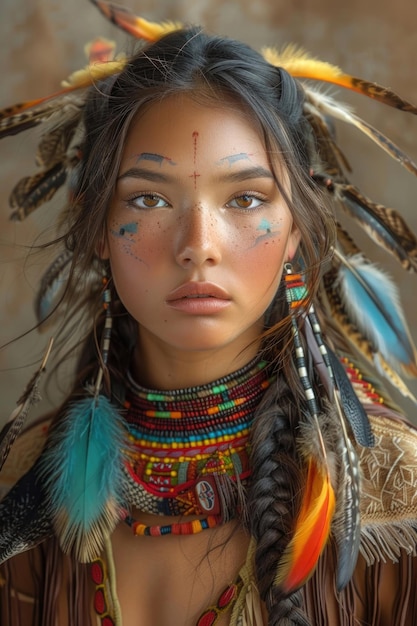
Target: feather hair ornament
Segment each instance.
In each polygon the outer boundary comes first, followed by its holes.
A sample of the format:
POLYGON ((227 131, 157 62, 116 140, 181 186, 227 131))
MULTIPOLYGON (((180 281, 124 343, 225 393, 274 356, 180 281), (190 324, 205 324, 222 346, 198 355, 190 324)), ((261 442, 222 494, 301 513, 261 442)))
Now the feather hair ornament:
POLYGON ((279 562, 275 578, 275 585, 281 587, 286 595, 289 595, 301 587, 310 577, 314 571, 318 559, 328 538, 335 502, 334 490, 331 485, 329 475, 317 461, 311 456, 308 461, 306 484, 301 507, 297 520, 293 537, 287 546, 279 562))
POLYGON ((155 42, 163 36, 167 34, 183 27, 183 25, 179 22, 166 21, 161 23, 151 22, 136 15, 128 9, 103 0, 90 0, 100 11, 106 18, 126 32, 139 39, 143 39, 149 42, 155 42))
POLYGON ((53 536, 53 531, 49 509, 40 470, 41 462, 41 457, 7 494, 5 498, 0 502, 0 517, 1 523, 0 546, 0 564, 8 559, 34 547, 43 541, 53 536))
POLYGON ((304 420, 301 425, 303 432, 308 431, 308 436, 302 439, 310 442, 308 450, 300 442, 301 452, 306 464, 306 486, 302 497, 301 506, 295 524, 293 535, 282 555, 277 567, 275 583, 287 596, 295 591, 307 581, 314 571, 319 557, 325 547, 329 534, 335 506, 335 496, 330 474, 329 460, 320 425, 320 413, 316 397, 309 378, 306 360, 294 312, 301 311, 307 299, 307 292, 299 274, 293 274, 291 265, 287 263, 285 269, 286 297, 291 313, 291 325, 294 344, 296 365, 301 383, 303 387, 308 409, 304 420))
POLYGON ((48 496, 53 524, 64 552, 73 554, 80 562, 90 562, 100 554, 106 537, 111 533, 122 516, 124 475, 123 464, 124 431, 122 418, 106 397, 100 394, 77 401, 69 407, 59 426, 51 432, 49 447, 43 456, 42 471, 48 496))
POLYGON ((367 96, 389 106, 417 115, 417 107, 404 99, 391 90, 374 82, 370 82, 344 73, 339 67, 312 57, 300 47, 290 44, 281 51, 268 47, 263 48, 262 52, 265 59, 274 66, 285 68, 288 73, 297 78, 302 78, 326 82, 348 89, 367 96))
POLYGON ((416 360, 417 354, 402 312, 399 305, 399 296, 397 288, 388 276, 380 268, 366 260, 363 254, 347 257, 342 254, 339 250, 335 249, 335 254, 340 263, 339 270, 340 292, 343 298, 343 304, 348 311, 350 317, 364 336, 370 339, 376 353, 380 353, 385 360, 390 359, 398 369, 409 375, 416 376, 417 372, 416 360))
POLYGON ((40 400, 39 389, 39 382, 45 370, 52 349, 53 341, 53 337, 49 341, 47 348, 42 360, 41 364, 29 382, 24 392, 18 401, 18 405, 14 410, 0 432, 0 471, 9 454, 11 447, 23 428, 27 418, 30 408, 40 400))
MULTIPOLYGON (((327 175, 313 174, 314 181, 321 185, 341 203, 342 207, 363 229, 370 238, 399 261, 403 268, 410 271, 417 271, 417 238, 399 213, 394 209, 373 202, 365 196, 355 187, 349 183, 339 182, 327 175)), ((338 236, 346 243, 346 236, 339 227, 338 236)), ((348 246, 352 248, 352 241, 348 246)), ((356 251, 360 250, 356 247, 356 251)))
MULTIPOLYGON (((88 558, 99 549, 118 516, 119 495, 123 493, 122 477, 119 471, 123 459, 117 460, 117 475, 110 474, 104 454, 96 466, 90 453, 95 449, 106 449, 114 455, 116 446, 110 446, 109 439, 123 441, 123 424, 109 400, 101 394, 101 385, 105 370, 104 360, 91 396, 69 408, 69 418, 48 451, 51 472, 66 489, 64 498, 53 491, 52 477, 49 485, 58 505, 54 507, 54 522, 61 535, 61 541, 68 551, 74 550, 82 560, 88 558), (75 476, 68 465, 61 473, 59 456, 67 441, 82 441, 80 456, 73 456, 71 463, 84 469, 75 476), (93 516, 82 494, 96 491, 98 516, 93 516), (100 441, 102 415, 106 442, 100 441)), ((15 192, 15 216, 22 218, 49 198, 58 184, 45 173, 50 170, 71 169, 74 160, 67 155, 79 126, 85 99, 82 90, 122 71, 128 61, 124 58, 114 59, 111 49, 105 61, 98 50, 96 57, 91 53, 88 67, 72 74, 61 90, 49 96, 10 107, 0 112, 0 137, 20 132, 46 122, 51 127, 40 143, 39 163, 44 170, 39 179, 32 177, 24 180, 15 192), (24 207, 26 191, 32 193, 32 200, 24 207)), ((417 165, 382 133, 327 96, 320 94, 300 81, 305 94, 304 112, 311 125, 323 163, 320 171, 313 173, 314 177, 332 178, 333 185, 323 185, 335 200, 343 202, 349 214, 400 260, 404 267, 415 269, 416 247, 415 240, 391 210, 371 203, 351 186, 344 173, 350 167, 336 142, 330 120, 341 120, 363 132, 411 172, 417 173, 417 165)), ((318 444, 312 449, 306 449, 306 473, 308 485, 296 525, 294 536, 277 574, 277 583, 289 592, 309 577, 327 540, 334 508, 334 488, 344 484, 343 472, 348 471, 354 477, 353 460, 347 443, 338 479, 333 479, 328 450, 333 451, 331 443, 322 433, 321 414, 308 375, 308 370, 297 327, 293 325, 293 331, 298 357, 297 365, 309 408, 306 426, 318 444), (314 537, 314 542, 308 542, 307 536, 314 537)), ((271 63, 282 67, 295 77, 327 82, 351 89, 388 105, 413 114, 417 114, 417 108, 386 88, 346 74, 334 66, 312 59, 293 49, 279 57, 270 51, 264 51, 265 58, 271 63)), ((112 22, 137 38, 153 41, 182 26, 174 23, 155 24, 103 0, 92 0, 93 4, 112 22)), ((350 536, 345 553, 348 565, 343 565, 338 584, 343 585, 355 560, 355 529, 359 528, 356 516, 341 516, 340 528, 350 536)), ((329 398, 342 406, 349 397, 349 392, 342 398, 341 377, 326 363, 319 368, 327 386, 329 398)), ((340 280, 335 288, 330 279, 339 271, 340 262, 335 258, 331 270, 324 276, 323 285, 329 291, 330 311, 339 295, 340 280)), ((349 491, 341 495, 338 488, 337 499, 345 503, 343 509, 355 500, 354 487, 347 481, 349 491)), ((323 361, 325 352, 314 329, 314 319, 305 317, 311 327, 313 340, 323 361)), ((343 442, 346 434, 344 408, 340 407, 341 435, 337 437, 343 442)), ((377 364, 382 368, 388 366, 379 355, 377 364)), ((349 322, 357 336, 356 323, 349 322)), ((360 435, 367 434, 365 422, 360 435)), ((339 501, 336 506, 336 519, 340 508, 339 501)), ((122 444, 116 451, 122 455, 122 444)), ((363 340, 369 349, 370 341, 363 340)), ((61 171, 59 181, 65 178, 61 171)))
POLYGON ((80 562, 88 562, 99 556, 105 541, 122 517, 124 508, 124 451, 126 447, 124 421, 119 412, 102 392, 102 386, 109 351, 112 321, 110 307, 110 290, 105 278, 105 288, 103 294, 105 317, 101 346, 101 363, 94 387, 89 391, 91 395, 71 404, 50 436, 48 448, 43 456, 42 468, 54 527, 64 552, 73 554, 80 562))
MULTIPOLYGON (((325 387, 330 401, 326 414, 329 416, 325 425, 328 441, 336 442, 336 450, 338 462, 336 502, 335 513, 331 528, 336 541, 337 555, 336 586, 339 592, 347 585, 353 574, 359 553, 360 539, 360 479, 359 460, 348 433, 347 425, 348 423, 357 442, 366 447, 372 447, 375 443, 368 416, 355 393, 348 377, 339 359, 324 342, 319 324, 312 305, 310 306, 304 321, 303 332, 306 337, 310 353, 313 357, 317 352, 316 347, 311 338, 312 333, 327 372, 325 387)), ((323 382, 323 366, 319 367, 320 361, 316 356, 314 365, 323 382)), ((331 449, 331 443, 327 446, 331 449)))
POLYGON ((35 301, 35 311, 38 322, 44 327, 45 322, 48 320, 55 310, 58 303, 66 286, 70 272, 73 255, 70 251, 66 249, 56 257, 43 274, 35 301))
MULTIPOLYGON (((302 329, 316 370, 327 392, 328 397, 327 410, 320 413, 312 385, 296 319, 293 313, 291 319, 297 367, 312 419, 300 424, 302 434, 299 441, 301 455, 308 460, 307 484, 310 490, 305 492, 300 513, 297 519, 294 536, 283 555, 282 570, 279 564, 277 580, 287 592, 291 590, 291 586, 287 588, 289 580, 297 580, 302 585, 311 573, 305 578, 306 571, 297 562, 297 556, 304 553, 299 548, 307 541, 308 528, 314 538, 309 548, 313 551, 316 546, 316 561, 324 545, 318 550, 320 538, 326 541, 330 528, 335 536, 337 548, 337 589, 342 589, 351 578, 358 558, 360 538, 360 509, 359 505, 360 479, 358 458, 349 437, 347 426, 348 423, 363 446, 373 446, 374 440, 367 416, 359 402, 341 365, 334 370, 331 353, 324 342, 319 324, 313 305, 309 304, 307 290, 300 274, 292 274, 291 264, 285 266, 286 294, 290 309, 297 310, 301 318, 302 329), (327 490, 323 483, 320 489, 317 485, 317 473, 311 465, 311 459, 325 459, 325 466, 330 488, 337 487, 337 497, 325 495, 327 490), (309 516, 313 510, 319 526, 312 532, 313 517, 309 516), (329 460, 329 450, 339 461, 333 469, 334 461, 329 460), (329 520, 325 515, 330 505, 332 510, 329 520), (313 498, 318 510, 308 501, 313 498), (332 521, 333 511, 336 521, 332 521)), ((307 552, 306 563, 311 558, 307 552)), ((322 468, 322 481, 325 474, 322 468)))

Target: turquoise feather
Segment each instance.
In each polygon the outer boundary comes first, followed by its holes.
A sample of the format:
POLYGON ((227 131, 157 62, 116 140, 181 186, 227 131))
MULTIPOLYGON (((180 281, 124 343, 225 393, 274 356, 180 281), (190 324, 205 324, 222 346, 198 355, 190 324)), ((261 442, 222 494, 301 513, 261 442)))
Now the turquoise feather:
POLYGON ((44 455, 43 469, 55 527, 62 549, 67 553, 72 552, 80 562, 90 561, 98 556, 102 549, 104 540, 113 530, 120 518, 123 505, 124 480, 123 459, 123 451, 126 446, 123 419, 105 396, 100 395, 95 398, 88 397, 72 405, 51 435, 50 444, 44 455))
POLYGON ((396 369, 412 375, 417 375, 416 351, 401 309, 398 292, 392 280, 376 266, 367 262, 362 255, 358 254, 348 258, 338 255, 342 262, 339 269, 339 279, 343 304, 349 316, 363 336, 371 342, 375 353, 375 363, 378 364, 378 353, 396 369))

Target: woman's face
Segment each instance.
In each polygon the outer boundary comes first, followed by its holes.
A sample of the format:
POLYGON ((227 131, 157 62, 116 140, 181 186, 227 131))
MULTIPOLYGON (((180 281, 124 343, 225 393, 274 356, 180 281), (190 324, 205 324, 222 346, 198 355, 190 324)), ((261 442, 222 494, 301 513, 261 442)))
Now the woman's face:
MULTIPOLYGON (((278 288, 284 262, 293 256, 299 240, 290 212, 275 183, 262 139, 243 113, 226 105, 211 106, 198 104, 187 96, 173 96, 153 105, 135 121, 130 130, 123 153, 119 174, 107 221, 107 234, 102 256, 109 259, 116 289, 126 308, 139 324, 139 347, 147 352, 154 350, 167 357, 180 360, 188 353, 204 355, 215 352, 218 358, 233 358, 251 345, 249 357, 256 353, 264 315, 278 288)), ((288 178, 283 174, 282 182, 289 193, 288 178)))

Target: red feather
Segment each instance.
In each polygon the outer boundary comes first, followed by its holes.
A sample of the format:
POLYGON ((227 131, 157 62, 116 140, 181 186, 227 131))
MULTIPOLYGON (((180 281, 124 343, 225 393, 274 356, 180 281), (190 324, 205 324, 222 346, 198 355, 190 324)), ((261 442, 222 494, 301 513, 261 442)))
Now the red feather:
POLYGON ((294 535, 287 547, 278 566, 275 582, 276 585, 281 587, 286 594, 290 594, 304 584, 313 573, 319 557, 325 546, 330 530, 330 526, 335 506, 335 496, 326 467, 319 466, 314 458, 310 458, 308 465, 307 482, 299 515, 297 519, 294 535))

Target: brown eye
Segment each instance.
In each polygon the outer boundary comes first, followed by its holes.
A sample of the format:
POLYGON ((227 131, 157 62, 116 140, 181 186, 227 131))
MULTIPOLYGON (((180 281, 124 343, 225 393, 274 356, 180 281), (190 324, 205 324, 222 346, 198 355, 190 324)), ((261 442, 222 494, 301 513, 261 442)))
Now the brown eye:
POLYGON ((235 198, 235 201, 237 205, 241 208, 250 208, 252 204, 254 198, 248 195, 244 195, 239 197, 235 198))
POLYGON ((256 209, 264 203, 264 200, 261 198, 252 194, 247 193, 234 197, 228 204, 229 207, 247 210, 256 209))
POLYGON ((137 195, 136 195, 129 200, 129 205, 136 208, 143 209, 148 209, 165 207, 169 206, 168 202, 160 196, 156 194, 150 193, 142 193, 137 195))
POLYGON ((151 194, 147 194, 142 196, 142 202, 145 207, 150 208, 155 208, 160 203, 161 199, 159 196, 151 194))

